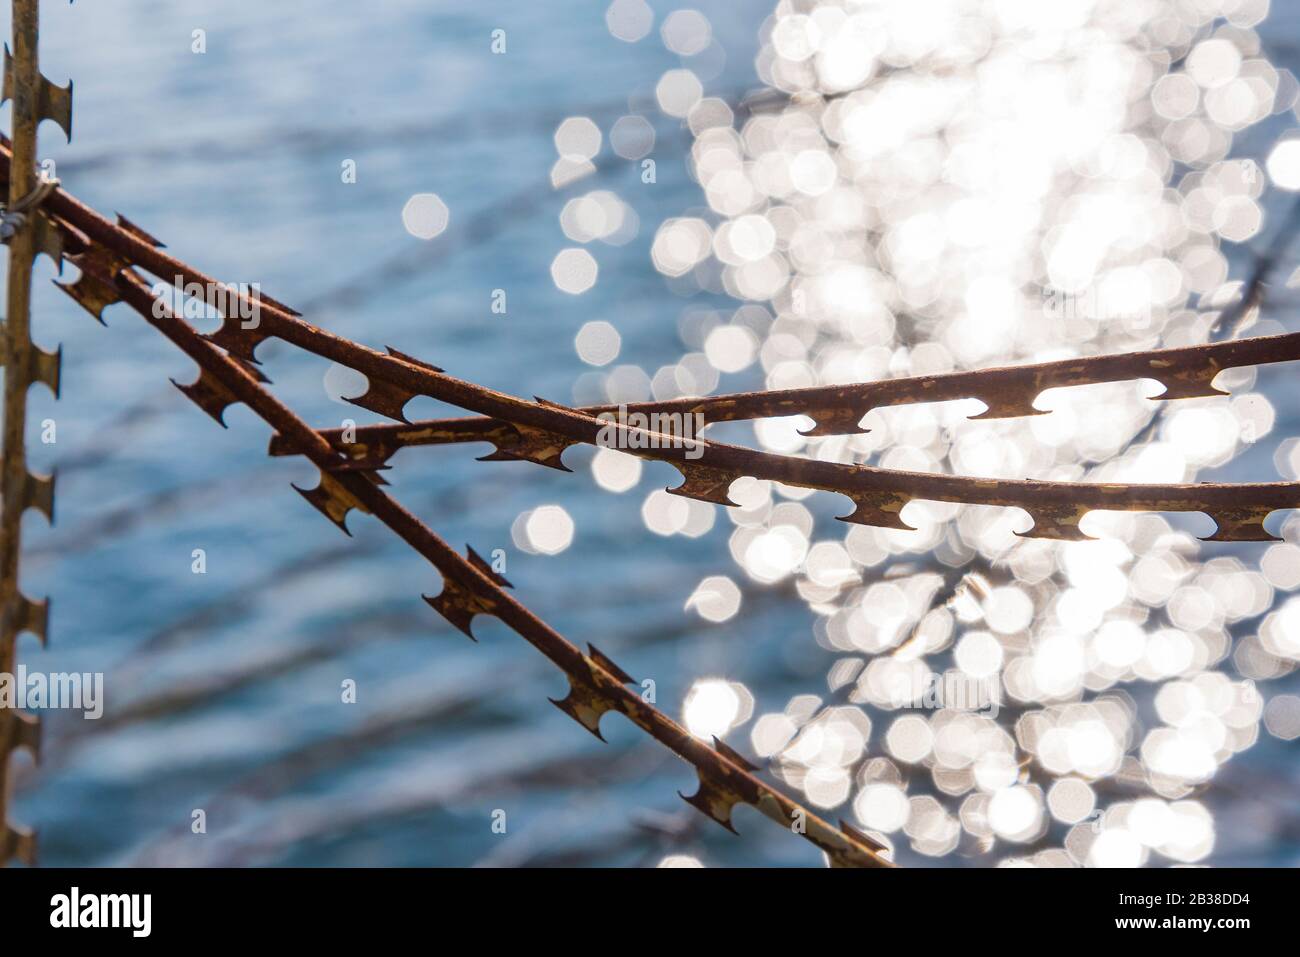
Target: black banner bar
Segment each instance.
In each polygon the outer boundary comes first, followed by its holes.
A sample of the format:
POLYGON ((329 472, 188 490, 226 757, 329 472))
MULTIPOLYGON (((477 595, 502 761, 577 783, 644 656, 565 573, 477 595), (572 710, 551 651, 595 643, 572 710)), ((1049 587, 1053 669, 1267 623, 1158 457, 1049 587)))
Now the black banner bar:
POLYGON ((1141 945, 1180 944, 1194 934, 1228 948, 1257 930, 1279 935, 1288 926, 1283 911, 1294 909, 1293 871, 1188 868, 1152 870, 911 869, 881 872, 814 870, 625 870, 549 871, 442 870, 69 870, 13 869, 0 872, 0 912, 13 935, 4 945, 79 935, 82 940, 217 944, 285 938, 296 944, 430 940, 430 930, 441 931, 449 948, 498 943, 515 935, 532 946, 545 946, 547 928, 573 947, 582 934, 628 934, 632 928, 690 928, 691 938, 658 937, 653 947, 698 946, 700 935, 737 945, 774 921, 793 931, 852 941, 857 934, 893 933, 923 941, 964 941, 976 948, 1015 942, 1022 947, 1126 939, 1141 945))

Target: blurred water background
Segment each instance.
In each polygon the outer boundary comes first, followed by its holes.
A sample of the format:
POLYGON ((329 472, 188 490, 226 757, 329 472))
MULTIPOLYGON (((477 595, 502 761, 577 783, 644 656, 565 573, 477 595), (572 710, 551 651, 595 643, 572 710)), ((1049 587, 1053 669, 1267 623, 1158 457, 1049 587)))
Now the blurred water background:
MULTIPOLYGON (((422 603, 438 577, 376 522, 354 516, 350 541, 304 504, 289 486, 315 481, 303 462, 265 457, 266 428, 235 406, 223 432, 166 382, 192 380, 191 364, 124 307, 109 309, 104 330, 47 283, 37 282, 37 341, 65 350, 62 400, 34 391, 29 420, 57 419, 59 441, 32 454, 59 471, 58 526, 25 525, 24 590, 54 596, 50 650, 22 641, 28 668, 106 672, 107 706, 103 721, 48 713, 44 766, 21 777, 16 817, 39 828, 45 865, 194 864, 415 865, 654 864, 667 854, 691 854, 710 864, 818 865, 819 853, 741 808, 737 840, 678 799, 695 788, 691 769, 614 717, 602 745, 544 700, 564 693, 563 676, 500 624, 480 619, 475 646, 422 603), (357 680, 358 703, 340 705, 340 682, 357 680), (190 833, 191 812, 206 810, 208 834, 190 833), (206 550, 207 574, 191 574, 193 549, 206 550), (495 809, 507 811, 508 833, 492 832, 495 809)), ((325 328, 375 347, 391 345, 469 379, 519 395, 588 402, 573 339, 587 321, 611 321, 623 336, 620 359, 650 372, 681 357, 680 321, 686 308, 735 308, 724 296, 681 298, 651 265, 649 247, 658 223, 704 203, 687 167, 690 132, 652 107, 655 82, 683 59, 664 47, 656 28, 675 5, 655 2, 656 29, 636 44, 611 37, 601 4, 573 0, 274 4, 141 1, 125 4, 44 4, 41 61, 47 76, 76 81, 72 145, 47 123, 40 140, 68 189, 103 212, 120 211, 164 241, 175 255, 227 280, 252 282, 325 328), (626 245, 593 245, 600 280, 581 297, 558 291, 548 270, 555 253, 571 245, 556 220, 567 198, 594 189, 614 190, 636 211, 641 229, 626 245), (551 188, 555 128, 566 116, 591 116, 603 129, 627 112, 644 113, 656 126, 657 183, 641 183, 639 164, 601 150, 596 173, 566 190, 551 188), (415 193, 436 192, 451 210, 448 231, 424 242, 402 228, 402 205, 415 193), (490 311, 495 288, 508 291, 508 315, 490 311), (507 54, 490 52, 492 30, 506 31, 507 54), (191 53, 193 29, 206 30, 207 53, 191 53), (355 159, 357 183, 341 183, 340 164, 355 159)), ((506 550, 508 576, 525 602, 574 642, 593 642, 635 676, 654 676, 660 706, 676 717, 692 681, 712 674, 744 683, 762 710, 780 710, 794 694, 823 694, 832 654, 812 640, 812 611, 788 588, 746 584, 738 615, 713 625, 682 606, 706 575, 735 575, 724 518, 698 539, 648 533, 640 511, 646 493, 678 482, 667 466, 650 465, 629 494, 599 491, 582 448, 565 454, 574 476, 516 463, 475 463, 484 446, 406 450, 396 458, 392 491, 452 544, 506 550), (556 503, 575 521, 572 544, 557 556, 525 553, 510 535, 518 515, 556 503)), ((1268 737, 1220 770, 1210 802, 1219 827, 1213 864, 1296 863, 1300 822, 1260 834, 1260 802, 1300 788, 1294 745, 1268 737)), ((758 86, 753 61, 769 0, 694 0, 713 26, 713 48, 693 60, 709 94, 733 99, 758 86)), ((375 417, 339 402, 328 364, 270 341, 259 354, 280 395, 318 426, 375 417)), ((1280 415, 1275 431, 1212 477, 1274 480, 1277 441, 1300 430, 1292 366, 1259 374, 1280 415)), ((1296 68, 1300 8, 1280 3, 1261 28, 1275 66, 1296 68)), ((1240 139, 1233 155, 1258 155, 1287 123, 1284 116, 1240 139)), ((760 369, 721 377, 720 391, 762 386, 760 369)), ((960 855, 934 861, 901 851, 904 863, 961 865, 960 855)), ((456 413, 417 399, 410 417, 456 413)), ((1269 316, 1295 331, 1292 314, 1269 316)), ((1228 250, 1240 277, 1243 251, 1228 250)))

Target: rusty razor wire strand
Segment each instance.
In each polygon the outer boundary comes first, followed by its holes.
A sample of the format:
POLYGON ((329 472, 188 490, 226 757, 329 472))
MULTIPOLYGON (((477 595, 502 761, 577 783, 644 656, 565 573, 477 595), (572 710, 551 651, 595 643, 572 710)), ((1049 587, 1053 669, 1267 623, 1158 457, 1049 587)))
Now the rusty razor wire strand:
MULTIPOLYGON (((856 507, 844 520, 894 529, 909 529, 898 514, 911 499, 1017 507, 1029 512, 1034 524, 1024 535, 1063 540, 1085 539, 1077 523, 1090 510, 1206 512, 1218 526, 1210 541, 1273 541, 1262 522, 1272 511, 1300 507, 1300 483, 1200 484, 1085 483, 992 479, 899 471, 790 457, 698 439, 684 439, 608 421, 545 400, 527 401, 468 382, 394 349, 384 354, 317 328, 277 301, 218 281, 160 250, 156 240, 128 221, 111 222, 59 188, 47 200, 48 208, 95 243, 86 255, 102 260, 99 271, 114 263, 137 265, 178 288, 201 287, 209 305, 228 311, 232 299, 255 321, 225 315, 219 329, 205 338, 255 369, 255 349, 263 340, 275 337, 368 376, 367 392, 350 401, 359 406, 402 421, 404 405, 416 395, 426 395, 508 423, 508 429, 484 432, 497 449, 487 460, 526 460, 567 471, 561 460, 564 449, 573 444, 609 445, 645 458, 669 462, 683 474, 684 484, 668 491, 711 503, 732 505, 727 492, 733 480, 746 476, 847 495, 856 507)), ((1166 386, 1188 396, 1207 388, 1216 371, 1206 366, 1203 353, 1193 353, 1167 378, 1166 386)), ((112 288, 99 288, 93 274, 67 289, 96 313, 118 297, 112 288)), ((379 469, 394 449, 380 446, 353 451, 352 461, 357 468, 379 469)), ((293 439, 280 439, 282 449, 293 448, 293 439)), ((0 167, 8 154, 0 147, 0 167)), ((1211 354, 1216 362, 1231 354, 1211 354)))
MULTIPOLYGON (((576 410, 594 416, 615 414, 643 416, 651 432, 671 431, 656 424, 695 415, 702 428, 713 423, 801 415, 813 420, 811 426, 798 434, 808 437, 869 433, 861 424, 866 415, 878 408, 967 399, 980 399, 986 410, 969 417, 973 420, 1012 418, 1048 414, 1033 404, 1040 394, 1052 388, 1153 379, 1165 388, 1153 401, 1228 395, 1213 384, 1218 374, 1228 369, 1300 360, 1300 332, 1172 348, 1077 357, 1070 359, 847 384, 690 397, 661 401, 583 406, 576 410)), ((483 417, 454 417, 320 430, 333 446, 356 458, 380 451, 387 458, 404 447, 489 441, 496 443, 517 440, 510 423, 483 417)), ((1292 204, 1273 248, 1258 258, 1238 300, 1217 314, 1211 329, 1231 328, 1262 305, 1265 285, 1300 224, 1300 198, 1292 204)), ((271 442, 270 455, 290 455, 295 451, 278 435, 271 442)))
MULTIPOLYGON (((978 398, 987 408, 970 419, 1011 418, 1047 414, 1033 403, 1047 389, 1153 378, 1165 389, 1152 400, 1204 397, 1226 394, 1212 383, 1223 370, 1300 359, 1300 334, 1286 334, 1182 347, 1088 356, 1046 362, 847 384, 690 397, 662 401, 584 406, 576 410, 594 416, 617 413, 645 416, 651 431, 667 431, 654 425, 675 417, 698 416, 702 427, 719 422, 802 415, 814 421, 801 435, 808 437, 867 433, 860 423, 866 415, 877 408, 978 398)), ((346 430, 341 428, 320 431, 337 448, 359 457, 370 448, 384 448, 390 454, 403 447, 512 439, 510 424, 482 417, 460 417, 360 426, 346 430)), ((1262 305, 1265 285, 1300 224, 1299 199, 1292 204, 1274 248, 1258 259, 1238 300, 1218 314, 1211 329, 1230 328, 1262 305)), ((272 439, 271 455, 294 454, 283 440, 272 439)))
POLYGON ((839 830, 751 774, 756 767, 718 738, 711 748, 626 686, 635 680, 591 644, 584 654, 506 591, 509 586, 471 547, 463 557, 384 491, 378 471, 341 455, 264 387, 265 378, 246 359, 226 354, 174 314, 123 259, 109 254, 93 240, 67 224, 69 258, 82 269, 82 277, 68 290, 97 319, 108 302, 125 301, 197 363, 201 372, 195 383, 177 387, 218 422, 226 406, 241 401, 279 433, 291 436, 321 473, 318 487, 299 493, 345 532, 347 513, 354 509, 373 515, 431 563, 444 578, 441 593, 424 599, 452 624, 472 638, 471 622, 476 614, 495 615, 565 672, 571 690, 554 704, 600 738, 600 718, 608 711, 618 711, 696 769, 699 791, 684 799, 732 831, 731 814, 736 804, 747 804, 821 848, 834 866, 889 867, 893 864, 880 854, 884 846, 843 821, 839 830))
MULTIPOLYGON (((1300 507, 1300 483, 1198 484, 1091 483, 996 479, 891 470, 786 456, 611 422, 546 400, 529 401, 474 384, 392 348, 384 354, 318 328, 273 299, 219 281, 162 251, 153 237, 123 218, 113 223, 60 188, 45 201, 48 209, 94 242, 86 254, 100 262, 84 280, 64 288, 96 314, 119 296, 112 287, 101 287, 94 275, 116 265, 132 264, 181 289, 199 287, 206 303, 223 314, 221 326, 205 338, 255 370, 257 345, 273 337, 366 375, 369 388, 349 402, 405 423, 403 407, 420 394, 508 423, 508 429, 485 433, 497 449, 484 460, 524 460, 565 471, 561 453, 572 444, 608 446, 673 465, 685 480, 669 492, 715 504, 734 505, 727 494, 732 481, 745 476, 846 495, 855 505, 844 521, 895 529, 910 529, 899 513, 913 499, 1022 508, 1034 522, 1022 535, 1059 540, 1087 539, 1078 523, 1091 510, 1206 512, 1216 523, 1213 541, 1272 541, 1262 522, 1273 511, 1300 507), (229 307, 233 303, 251 320, 243 320, 229 307)), ((1214 364, 1234 354, 1188 352, 1163 374, 1167 389, 1181 396, 1213 394, 1214 364)), ((380 469, 394 449, 379 445, 352 450, 351 460, 358 469, 380 469)), ((1001 408, 1033 411, 1026 384, 1020 393, 990 393, 1001 408)), ((1260 361, 1245 344, 1267 339, 1234 342, 1248 362, 1260 361)), ((0 141, 0 172, 9 157, 0 141)), ((280 449, 296 449, 294 438, 285 438, 280 449)), ((1159 358, 1151 372, 1160 375, 1159 358)), ((1005 381, 1014 381, 1016 366, 1005 381)))
MULTIPOLYGON (((618 414, 675 418, 700 415, 704 424, 800 415, 814 419, 813 426, 800 434, 809 437, 868 433, 859 422, 875 408, 976 398, 988 407, 970 418, 975 421, 1047 414, 1032 403, 1046 389, 1154 378, 1166 388, 1155 400, 1203 397, 1228 394, 1212 385, 1214 377, 1225 369, 1300 360, 1300 332, 1174 348, 1151 350, 838 385, 736 393, 619 405, 584 406, 575 410, 591 416, 618 414)), ((478 416, 362 426, 347 431, 354 437, 345 442, 343 428, 321 431, 335 447, 358 455, 362 449, 386 449, 391 453, 402 447, 509 439, 511 426, 505 422, 478 416)), ((294 450, 282 440, 274 441, 271 454, 293 454, 294 450)))
MULTIPOLYGON (((27 390, 39 381, 58 396, 61 351, 44 352, 31 341, 30 297, 33 261, 42 251, 61 264, 60 234, 41 209, 54 185, 36 174, 37 128, 42 119, 54 119, 71 139, 71 87, 56 87, 40 73, 38 62, 38 0, 13 0, 13 52, 5 46, 2 100, 12 100, 13 134, 12 158, 2 227, 9 254, 4 335, 3 464, 0 468, 0 639, 0 674, 12 674, 16 663, 18 635, 25 632, 47 640, 48 602, 29 599, 20 590, 19 569, 22 518, 27 509, 37 509, 53 521, 54 476, 37 476, 28 470, 25 448, 27 390)), ((9 821, 9 758, 19 747, 39 756, 40 727, 37 717, 0 705, 0 867, 16 858, 32 866, 36 860, 36 834, 9 821)))

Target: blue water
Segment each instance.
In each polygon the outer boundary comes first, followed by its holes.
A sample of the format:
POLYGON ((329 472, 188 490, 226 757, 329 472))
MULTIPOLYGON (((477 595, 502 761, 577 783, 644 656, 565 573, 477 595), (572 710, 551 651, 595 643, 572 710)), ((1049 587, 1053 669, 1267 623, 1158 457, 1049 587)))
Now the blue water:
MULTIPOLYGON (((22 774, 16 818, 39 828, 44 864, 636 864, 690 852, 713 864, 818 864, 818 852, 741 808, 738 840, 681 803, 674 792, 694 790, 691 770, 615 717, 602 745, 544 700, 564 694, 564 678, 500 624, 480 619, 474 646, 421 602, 438 577, 379 524, 357 515, 348 541, 289 488, 315 481, 306 464, 264 456, 267 428, 236 406, 222 431, 166 382, 193 380, 193 366, 125 307, 111 308, 105 330, 44 281, 54 270, 41 261, 35 301, 37 340, 64 345, 63 399, 35 391, 29 420, 57 419, 57 445, 28 440, 38 465, 59 466, 58 526, 25 525, 24 590, 54 596, 50 650, 24 638, 21 656, 33 670, 106 671, 108 706, 102 722, 49 714, 43 767, 22 774), (358 703, 340 704, 340 682, 357 681, 358 703), (193 810, 206 811, 208 834, 190 833, 193 810), (193 549, 206 550, 207 574, 191 574, 193 549), (495 810, 507 813, 507 834, 492 831, 495 810)), ((51 78, 76 82, 72 145, 47 123, 40 142, 67 187, 103 212, 119 210, 210 274, 259 286, 323 327, 377 347, 391 345, 467 378, 514 393, 570 402, 583 371, 572 340, 585 321, 608 319, 623 333, 622 357, 651 373, 683 354, 677 323, 686 304, 650 267, 648 248, 657 223, 703 203, 684 163, 690 135, 660 116, 655 185, 604 149, 600 173, 558 193, 549 187, 553 129, 566 115, 590 114, 602 124, 647 102, 662 71, 681 64, 656 35, 630 46, 608 35, 601 2, 182 3, 138 0, 130 4, 43 5, 42 66, 51 78), (556 291, 547 268, 566 241, 556 219, 566 198, 594 188, 614 189, 639 212, 641 234, 623 248, 593 243, 601 280, 580 298, 556 291), (411 193, 436 191, 452 210, 449 232, 427 244, 404 232, 399 213, 411 193), (508 290, 509 315, 491 314, 492 289, 508 290), (507 54, 490 53, 492 30, 506 30, 507 54), (206 30, 207 53, 191 53, 192 30, 206 30), (340 164, 356 160, 357 183, 341 183, 340 164)), ((704 575, 740 576, 728 553, 726 519, 700 540, 652 536, 639 517, 644 495, 677 479, 667 466, 651 465, 630 494, 599 492, 580 448, 566 454, 574 476, 516 463, 475 463, 486 447, 406 450, 390 476, 395 494, 453 544, 504 550, 519 597, 575 642, 593 642, 635 676, 655 678, 660 705, 674 715, 694 679, 719 674, 748 684, 761 711, 780 710, 792 694, 822 692, 831 656, 812 639, 813 615, 792 592, 748 586, 741 614, 725 625, 706 625, 682 606, 704 575), (572 547, 557 557, 530 556, 512 545, 509 526, 521 512, 551 502, 565 506, 578 526, 572 547)), ((697 0, 727 58, 707 92, 732 96, 756 85, 752 55, 769 0, 697 0)), ((260 353, 280 395, 320 427, 375 417, 332 399, 322 382, 329 364, 271 342, 260 353)), ((1250 805, 1220 807, 1220 861, 1295 859, 1296 838, 1251 841, 1250 805)), ((1270 738, 1220 775, 1247 792, 1260 777, 1297 784, 1286 750, 1270 738)), ((1272 437, 1233 464, 1231 475, 1272 478, 1272 437)), ((1275 438, 1299 431, 1283 373, 1260 375, 1286 417, 1275 438)), ((759 386, 751 375, 723 376, 724 390, 759 386)), ((446 412, 432 400, 416 400, 412 417, 446 412)), ((676 4, 653 2, 659 21, 676 4)))

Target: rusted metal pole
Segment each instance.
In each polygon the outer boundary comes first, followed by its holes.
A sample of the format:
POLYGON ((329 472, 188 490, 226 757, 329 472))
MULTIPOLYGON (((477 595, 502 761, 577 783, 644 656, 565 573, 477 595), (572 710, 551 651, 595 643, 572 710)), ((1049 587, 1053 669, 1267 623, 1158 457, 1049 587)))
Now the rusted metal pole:
MULTIPOLYGON (((14 674, 18 635, 29 631, 45 641, 49 603, 28 599, 20 589, 21 522, 26 509, 36 508, 52 519, 54 478, 34 475, 28 469, 25 447, 27 393, 32 382, 44 382, 57 396, 60 355, 42 351, 31 341, 31 282, 34 257, 44 251, 59 259, 58 233, 38 210, 45 193, 37 174, 37 128, 42 118, 55 118, 66 131, 70 131, 71 88, 55 88, 39 72, 37 48, 39 0, 12 0, 13 51, 5 55, 3 97, 13 102, 13 161, 10 171, 6 213, 9 253, 4 334, 3 460, 0 478, 0 674, 14 674)), ((35 758, 39 750, 39 724, 36 718, 0 703, 0 867, 15 858, 32 865, 36 859, 35 833, 10 822, 10 757, 17 748, 26 748, 35 758)))
MULTIPOLYGON (((0 473, 0 634, 0 675, 15 672, 16 642, 20 630, 16 610, 20 602, 18 574, 22 514, 25 508, 23 491, 27 474, 24 440, 28 378, 24 373, 30 348, 30 285, 33 250, 31 230, 20 229, 10 241, 5 328, 5 357, 3 463, 0 473)), ((37 122, 31 76, 36 72, 37 0, 13 0, 14 53, 7 75, 12 78, 14 159, 8 193, 8 209, 12 209, 35 186, 35 130, 37 122)), ((10 756, 24 737, 39 735, 36 719, 0 704, 0 823, 4 830, 0 838, 0 865, 15 857, 34 864, 35 834, 10 823, 8 816, 10 783, 8 767, 10 756)))

